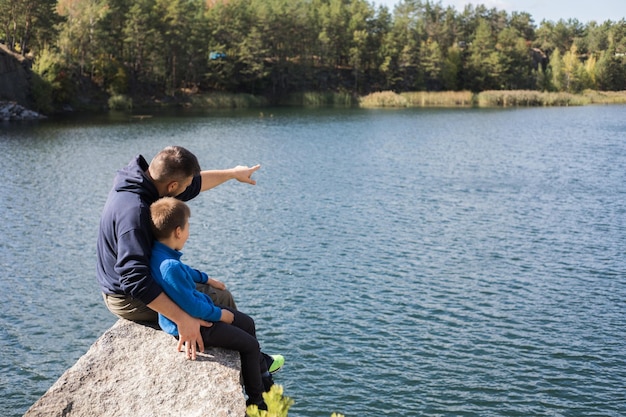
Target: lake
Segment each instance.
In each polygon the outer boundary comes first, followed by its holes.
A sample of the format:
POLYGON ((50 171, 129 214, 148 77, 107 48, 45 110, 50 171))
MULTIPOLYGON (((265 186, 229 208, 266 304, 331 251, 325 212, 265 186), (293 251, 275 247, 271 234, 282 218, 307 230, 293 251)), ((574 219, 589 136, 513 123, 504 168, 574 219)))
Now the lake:
POLYGON ((314 110, 292 109, 154 114, 148 119, 116 114, 0 125, 0 228, 0 408, 6 416, 21 416, 117 319, 104 307, 95 277, 95 246, 99 216, 115 172, 140 152, 149 160, 164 146, 177 143, 195 152, 203 169, 262 164, 255 187, 231 181, 192 200, 191 235, 182 259, 227 284, 242 311, 254 316, 264 352, 284 354, 287 363, 275 379, 295 402, 290 411, 291 416, 320 417, 336 412, 351 416, 626 416, 626 106, 588 106, 584 107, 501 109, 314 110))

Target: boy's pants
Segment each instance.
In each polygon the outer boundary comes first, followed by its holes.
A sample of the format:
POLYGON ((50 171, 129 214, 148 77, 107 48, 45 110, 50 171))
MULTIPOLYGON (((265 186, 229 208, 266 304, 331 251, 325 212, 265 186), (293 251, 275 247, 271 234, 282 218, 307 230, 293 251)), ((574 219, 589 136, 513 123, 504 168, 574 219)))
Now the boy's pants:
POLYGON ((201 332, 205 347, 219 347, 239 351, 241 359, 242 375, 245 389, 250 402, 258 404, 263 400, 262 393, 266 390, 263 382, 262 375, 265 375, 270 378, 265 358, 261 352, 259 344, 256 338, 256 333, 255 324, 252 318, 245 314, 233 309, 228 308, 234 315, 234 320, 232 324, 228 324, 223 322, 215 322, 212 327, 201 327, 201 332))

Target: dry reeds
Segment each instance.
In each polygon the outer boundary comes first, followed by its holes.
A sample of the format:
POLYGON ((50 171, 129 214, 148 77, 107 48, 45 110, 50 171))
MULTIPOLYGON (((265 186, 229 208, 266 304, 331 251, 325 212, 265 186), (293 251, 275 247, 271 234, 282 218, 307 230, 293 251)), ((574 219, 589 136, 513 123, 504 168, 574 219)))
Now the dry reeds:
POLYGON ((391 91, 383 91, 381 92, 375 92, 361 98, 359 102, 360 107, 366 108, 389 107, 408 107, 408 102, 406 98, 399 94, 395 93, 391 91))
POLYGON ((491 90, 474 94, 468 91, 426 92, 409 92, 397 94, 391 91, 383 91, 370 94, 360 99, 360 106, 370 108, 383 107, 515 107, 578 106, 592 104, 626 104, 626 91, 611 92, 587 90, 580 94, 575 94, 564 92, 544 92, 532 90, 491 90))
POLYGON ((626 104, 626 91, 607 91, 585 90, 582 94, 589 99, 592 104, 626 104))
POLYGON ((568 106, 588 104, 586 99, 582 96, 563 92, 543 92, 532 90, 491 90, 479 93, 477 97, 477 105, 480 107, 531 107, 554 106, 568 106))
POLYGON ((474 105, 474 97, 472 93, 468 91, 455 91, 433 92, 414 92, 404 93, 400 94, 407 100, 409 107, 468 107, 474 105))

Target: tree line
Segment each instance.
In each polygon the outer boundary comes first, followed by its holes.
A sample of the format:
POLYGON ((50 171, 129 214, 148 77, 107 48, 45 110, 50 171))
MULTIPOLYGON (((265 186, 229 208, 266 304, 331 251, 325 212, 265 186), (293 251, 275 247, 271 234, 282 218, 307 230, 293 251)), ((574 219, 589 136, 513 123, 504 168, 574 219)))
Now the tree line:
POLYGON ((40 87, 61 102, 71 100, 86 83, 109 95, 176 94, 186 91, 219 91, 255 94, 277 99, 293 93, 313 91, 331 91, 362 95, 377 91, 440 91, 529 90, 579 92, 585 89, 611 91, 626 90, 626 20, 582 23, 575 19, 535 22, 530 14, 469 5, 460 11, 433 1, 402 0, 392 9, 361 0, 0 0, 0 39, 9 49, 32 57, 34 70, 41 78, 40 87))

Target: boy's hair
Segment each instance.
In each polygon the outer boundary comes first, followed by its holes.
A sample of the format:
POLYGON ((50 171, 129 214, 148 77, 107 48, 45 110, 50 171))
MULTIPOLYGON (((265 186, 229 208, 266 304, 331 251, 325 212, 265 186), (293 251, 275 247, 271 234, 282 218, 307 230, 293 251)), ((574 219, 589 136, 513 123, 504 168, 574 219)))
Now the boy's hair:
POLYGON ((169 238, 176 229, 178 227, 184 228, 190 215, 190 209, 184 202, 173 197, 163 197, 153 203, 150 207, 152 224, 152 228, 155 238, 158 240, 169 238))
POLYGON ((200 174, 200 166, 195 155, 183 147, 177 146, 168 146, 160 151, 152 160, 150 164, 150 172, 154 181, 158 182, 171 181, 178 181, 200 174))

